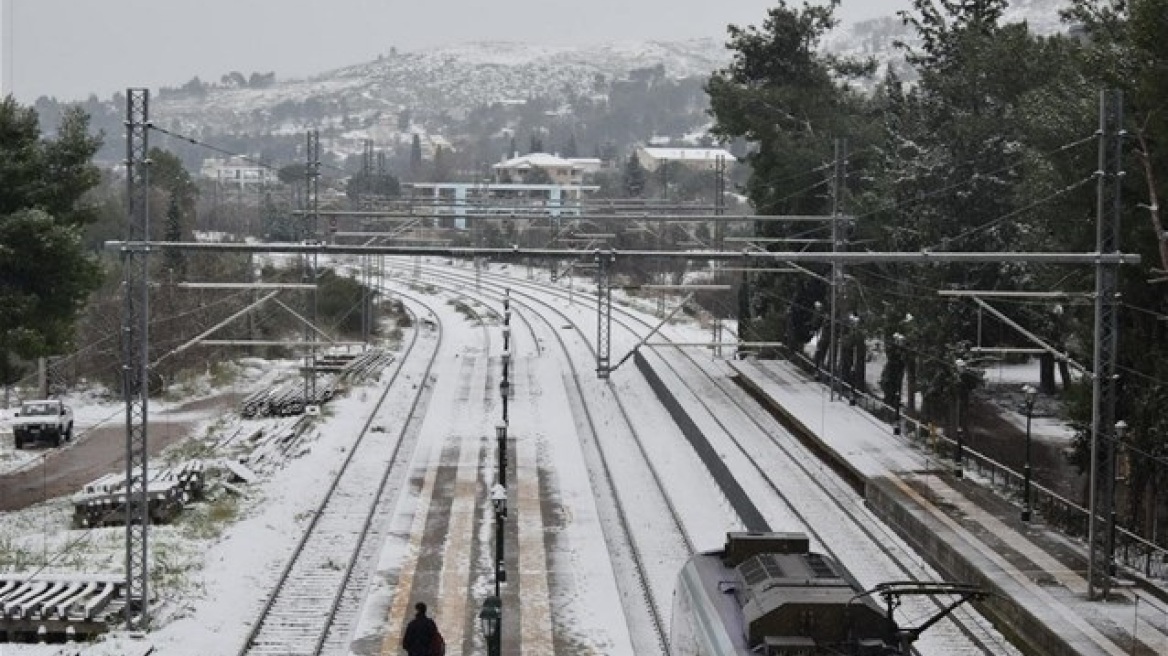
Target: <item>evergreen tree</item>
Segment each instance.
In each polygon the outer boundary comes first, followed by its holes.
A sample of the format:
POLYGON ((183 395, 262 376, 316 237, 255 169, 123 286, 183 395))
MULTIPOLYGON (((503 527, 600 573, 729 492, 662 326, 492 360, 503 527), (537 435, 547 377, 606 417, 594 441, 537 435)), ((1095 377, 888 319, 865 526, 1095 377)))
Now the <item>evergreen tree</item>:
MULTIPOLYGON (((819 42, 836 23, 834 15, 838 0, 819 6, 792 7, 782 0, 770 10, 761 28, 729 26, 730 47, 734 52, 732 64, 710 77, 707 87, 715 123, 710 132, 724 140, 745 139, 758 145, 745 160, 751 171, 745 190, 759 214, 788 214, 827 215, 832 209, 828 191, 833 138, 848 138, 858 144, 868 139, 863 97, 847 85, 849 80, 871 74, 872 63, 837 58, 820 53, 819 42)), ((826 288, 818 278, 761 274, 754 280, 749 303, 755 325, 745 327, 763 341, 781 341, 800 347, 812 337, 811 309, 815 301, 826 299, 826 288)), ((755 226, 757 236, 775 238, 795 237, 797 230, 772 221, 755 226)), ((777 241, 768 249, 781 250, 789 246, 777 241)))
POLYGON ((439 183, 451 181, 452 176, 452 171, 449 153, 443 147, 438 147, 435 152, 431 181, 439 183))
MULTIPOLYGON (((1168 323, 1160 319, 1168 313, 1168 299, 1161 281, 1168 266, 1168 236, 1164 232, 1162 208, 1168 176, 1168 117, 1163 110, 1168 100, 1168 82, 1163 74, 1168 67, 1168 43, 1164 30, 1168 0, 1092 1, 1074 0, 1066 16, 1083 29, 1087 37, 1081 55, 1082 71, 1094 90, 1114 89, 1123 91, 1127 154, 1120 242, 1121 250, 1140 254, 1146 264, 1139 267, 1120 267, 1120 295, 1124 304, 1119 314, 1118 393, 1116 416, 1129 424, 1124 443, 1117 451, 1129 461, 1126 503, 1119 499, 1120 523, 1133 528, 1147 537, 1164 518, 1168 465, 1164 464, 1168 446, 1168 426, 1163 409, 1168 403, 1168 323)), ((1090 463, 1090 381, 1086 381, 1074 396, 1077 425, 1076 460, 1084 470, 1090 463)), ((1085 100, 1094 102, 1097 94, 1089 94, 1085 100)))
POLYGON ((549 173, 545 168, 539 167, 533 167, 528 173, 525 179, 526 184, 552 184, 553 180, 549 173))
MULTIPOLYGON (((151 148, 148 157, 151 161, 150 186, 163 194, 166 202, 165 219, 160 231, 165 241, 185 241, 191 234, 198 192, 198 188, 179 158, 170 152, 157 148, 151 148)), ((175 280, 181 280, 185 272, 185 255, 177 249, 166 249, 163 254, 162 266, 170 271, 175 280)))
MULTIPOLYGON (((183 224, 181 203, 177 195, 171 195, 166 215, 165 240, 175 242, 183 240, 183 224)), ((181 250, 170 248, 163 251, 163 265, 165 269, 170 271, 176 278, 181 278, 185 272, 185 256, 181 250)))
POLYGON ((76 109, 66 110, 55 139, 42 139, 35 110, 21 106, 10 96, 0 102, 0 205, 0 308, 0 376, 4 385, 13 381, 12 355, 28 358, 62 352, 71 339, 77 314, 85 298, 99 284, 99 266, 82 248, 82 227, 96 216, 96 210, 83 201, 84 195, 100 181, 100 173, 91 161, 102 140, 88 133, 88 116, 76 109))
POLYGON ((648 174, 640 162, 636 153, 634 152, 630 156, 625 167, 623 179, 623 186, 626 197, 633 198, 640 197, 644 190, 647 182, 648 174))
POLYGON ((419 134, 414 134, 412 142, 410 156, 410 170, 411 180, 417 181, 422 172, 423 160, 421 143, 419 134))

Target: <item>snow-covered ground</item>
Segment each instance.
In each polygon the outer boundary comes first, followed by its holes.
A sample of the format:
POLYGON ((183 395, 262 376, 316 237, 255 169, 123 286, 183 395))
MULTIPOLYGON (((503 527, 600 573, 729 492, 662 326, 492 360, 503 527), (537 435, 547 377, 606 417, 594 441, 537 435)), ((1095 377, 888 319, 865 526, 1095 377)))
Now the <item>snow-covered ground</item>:
MULTIPOLYGON (((362 419, 376 403, 378 385, 370 381, 329 405, 292 459, 260 472, 260 479, 239 493, 215 487, 208 501, 187 512, 179 522, 152 530, 158 598, 154 629, 146 639, 161 654, 233 653, 320 497, 320 491, 339 466, 362 419)), ((555 500, 564 512, 546 561, 524 567, 524 576, 556 576, 549 609, 572 640, 602 654, 633 654, 629 634, 641 629, 627 625, 613 576, 617 570, 601 536, 605 515, 597 500, 590 477, 569 417, 578 412, 565 387, 563 363, 532 353, 530 343, 516 351, 516 378, 523 377, 527 396, 516 400, 513 422, 519 441, 515 467, 553 472, 555 500)), ((69 530, 71 507, 67 496, 4 515, 0 527, 0 571, 30 573, 119 572, 124 528, 69 530)), ((422 497, 403 495, 395 514, 397 527, 385 543, 358 631, 396 632, 386 621, 387 612, 403 603, 385 583, 399 576, 406 562, 417 555, 409 523, 422 497)), ((279 430, 280 419, 241 420, 235 412, 191 416, 199 422, 183 451, 198 451, 191 444, 220 445, 228 457, 240 457, 249 445, 223 437, 254 434, 258 429, 279 430)), ((437 374, 436 394, 458 397, 462 374, 455 356, 480 347, 481 331, 451 309, 439 289, 433 304, 451 316, 447 362, 437 374)), ((690 532, 700 537, 699 548, 714 547, 727 529, 725 509, 696 483, 678 495, 690 507, 690 532)), ((92 391, 70 395, 81 428, 124 420, 121 403, 92 391)), ((292 374, 295 363, 252 361, 240 362, 231 388, 242 391, 292 374)), ((425 421, 424 433, 445 436, 467 431, 466 419, 441 412, 448 406, 439 401, 425 421)), ((87 655, 131 653, 143 640, 118 632, 83 652, 87 655)), ((674 339, 696 341, 708 339, 709 326, 680 318, 667 328, 674 339)), ((647 391, 618 378, 619 393, 630 408, 657 406, 647 391)), ((617 291, 614 300, 651 318, 657 307, 656 298, 636 298, 617 291)), ((0 466, 12 471, 39 457, 35 452, 12 454, 10 446, 0 450, 0 466)), ((1021 383, 1038 374, 1033 367, 999 371, 1001 378, 1021 383)), ((419 448, 414 470, 426 470, 441 448, 419 448)), ((614 331, 613 356, 620 357, 633 345, 631 336, 614 331)), ((568 311, 584 317, 595 316, 595 305, 557 301, 568 311)), ((175 393, 171 399, 151 403, 152 413, 174 412, 182 395, 175 393)), ((206 380, 193 383, 189 393, 198 396, 219 393, 206 380)), ((659 459, 659 466, 692 467, 678 455, 659 459)), ((621 421, 615 413, 594 418, 601 427, 614 427, 621 421)), ((548 490, 518 491, 536 505, 548 490)), ((633 507, 632 522, 648 525, 660 518, 645 517, 633 507)), ((589 359, 584 342, 571 346, 589 359)), ((550 349, 550 337, 545 333, 536 338, 550 349)), ((523 589, 539 585, 535 579, 524 579, 523 589)), ((579 302, 589 299, 578 286, 579 302)), ((1 645, 0 656, 10 656, 1 645)))

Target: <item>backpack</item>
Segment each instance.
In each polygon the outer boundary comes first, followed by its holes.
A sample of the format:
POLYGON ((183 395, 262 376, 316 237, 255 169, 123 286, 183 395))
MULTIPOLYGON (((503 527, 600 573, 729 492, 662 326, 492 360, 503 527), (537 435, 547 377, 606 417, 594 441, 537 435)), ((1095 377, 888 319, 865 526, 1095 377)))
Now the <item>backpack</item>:
POLYGON ((429 652, 429 656, 445 656, 446 651, 446 647, 444 639, 441 633, 435 628, 431 642, 429 652))

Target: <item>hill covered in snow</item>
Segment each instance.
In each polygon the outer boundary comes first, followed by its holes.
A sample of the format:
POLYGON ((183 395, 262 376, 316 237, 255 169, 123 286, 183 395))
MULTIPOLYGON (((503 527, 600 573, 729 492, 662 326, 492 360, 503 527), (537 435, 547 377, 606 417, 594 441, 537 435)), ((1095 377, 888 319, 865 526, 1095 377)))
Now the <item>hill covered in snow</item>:
MULTIPOLYGON (((553 46, 499 42, 471 43, 422 51, 393 50, 373 60, 299 79, 277 79, 275 75, 225 74, 219 81, 192 80, 179 86, 160 89, 153 95, 151 113, 157 123, 181 133, 274 161, 295 161, 307 129, 320 129, 325 150, 342 159, 359 153, 366 138, 405 157, 414 135, 441 135, 433 143, 480 143, 473 161, 492 160, 485 154, 507 149, 508 139, 520 139, 519 148, 525 148, 530 134, 544 133, 549 151, 577 142, 582 156, 598 155, 603 148, 623 153, 635 142, 668 142, 703 134, 709 122, 702 84, 712 72, 730 63, 733 54, 722 39, 699 39, 673 42, 615 43, 585 46, 553 46)), ((823 48, 837 54, 877 59, 883 68, 903 60, 897 41, 913 42, 915 34, 899 17, 890 16, 838 27, 825 41, 823 48)), ((1014 0, 1005 20, 1027 22, 1037 33, 1048 34, 1064 28, 1057 13, 1070 4, 1069 0, 1014 0)), ((86 107, 94 117, 94 126, 119 135, 124 103, 116 100, 99 107, 86 107)), ((194 168, 205 155, 175 143, 163 145, 177 151, 194 168)), ((121 145, 108 142, 106 157, 120 161, 121 145)), ((38 105, 46 124, 55 124, 52 110, 38 105)))

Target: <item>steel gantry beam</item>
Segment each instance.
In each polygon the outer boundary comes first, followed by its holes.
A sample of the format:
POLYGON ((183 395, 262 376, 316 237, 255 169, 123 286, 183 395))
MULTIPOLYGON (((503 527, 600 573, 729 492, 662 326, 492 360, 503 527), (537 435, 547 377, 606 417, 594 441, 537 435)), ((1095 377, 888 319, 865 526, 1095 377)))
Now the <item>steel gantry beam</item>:
MULTIPOLYGON (((148 337, 149 315, 148 250, 123 250, 122 255, 124 286, 122 337, 122 373, 126 420, 125 587, 125 619, 127 628, 132 630, 146 627, 149 622, 148 476, 148 337)), ((149 111, 149 90, 130 88, 127 92, 126 132, 127 136, 126 174, 127 180, 127 211, 126 234, 128 240, 149 240, 149 164, 148 153, 149 111)))
POLYGON ((1139 254, 1129 253, 1063 252, 1047 253, 1025 252, 962 252, 944 251, 894 252, 732 251, 706 250, 672 251, 600 249, 583 250, 515 247, 509 248, 482 248, 431 246, 328 244, 316 242, 290 243, 286 242, 252 243, 229 242, 109 241, 105 245, 108 250, 143 250, 167 248, 193 252, 214 253, 241 253, 315 254, 327 256, 372 254, 394 256, 432 256, 450 258, 496 257, 501 259, 529 257, 568 260, 590 255, 597 257, 604 255, 612 259, 649 257, 676 260, 757 262, 771 264, 778 262, 817 263, 841 262, 846 264, 899 262, 919 264, 940 264, 1031 263, 1049 265, 1094 265, 1099 264, 1122 265, 1139 264, 1142 260, 1139 254))

